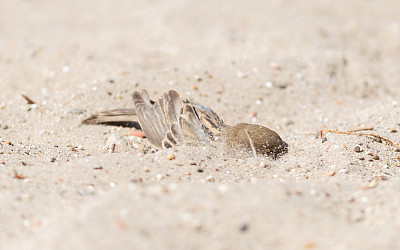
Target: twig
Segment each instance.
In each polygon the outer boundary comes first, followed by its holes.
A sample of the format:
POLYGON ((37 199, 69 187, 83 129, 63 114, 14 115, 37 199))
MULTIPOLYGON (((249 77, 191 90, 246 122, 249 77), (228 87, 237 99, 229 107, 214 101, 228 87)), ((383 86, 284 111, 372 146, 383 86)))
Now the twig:
POLYGON ((256 153, 256 149, 254 145, 254 143, 248 130, 246 129, 245 128, 246 136, 247 134, 252 150, 255 158, 257 156, 256 153))
POLYGON ((350 130, 347 132, 356 132, 368 130, 372 130, 375 128, 373 127, 368 127, 366 128, 362 128, 350 130))
POLYGON ((22 94, 22 97, 26 100, 29 105, 35 104, 37 102, 34 101, 26 95, 24 94, 22 94))
MULTIPOLYGON (((381 139, 381 140, 386 142, 400 151, 400 147, 396 144, 390 140, 381 136, 369 133, 356 133, 356 131, 362 131, 360 130, 352 130, 347 132, 343 131, 331 130, 320 130, 319 133, 320 137, 322 138, 323 133, 330 133, 343 134, 352 135, 365 136, 369 136, 381 139)), ((361 129, 363 130, 367 130, 367 129, 361 129)), ((369 129, 368 130, 372 130, 373 129, 369 129)))

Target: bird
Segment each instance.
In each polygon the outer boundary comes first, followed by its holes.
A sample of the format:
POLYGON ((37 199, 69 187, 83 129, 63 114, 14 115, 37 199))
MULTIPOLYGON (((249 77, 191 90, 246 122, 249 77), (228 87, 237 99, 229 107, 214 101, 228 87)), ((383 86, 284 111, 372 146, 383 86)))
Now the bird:
POLYGON ((178 92, 174 90, 167 90, 156 102, 150 99, 147 90, 143 89, 142 91, 134 91, 132 96, 134 108, 130 109, 115 109, 101 112, 93 115, 82 121, 82 124, 98 124, 113 125, 131 127, 142 130, 150 143, 155 150, 162 150, 181 145, 185 143, 197 145, 215 143, 221 144, 226 151, 235 155, 243 153, 249 153, 255 156, 263 155, 271 157, 275 159, 288 152, 288 144, 282 140, 278 133, 264 126, 246 123, 239 123, 232 126, 227 124, 210 108, 201 104, 181 98, 178 92))

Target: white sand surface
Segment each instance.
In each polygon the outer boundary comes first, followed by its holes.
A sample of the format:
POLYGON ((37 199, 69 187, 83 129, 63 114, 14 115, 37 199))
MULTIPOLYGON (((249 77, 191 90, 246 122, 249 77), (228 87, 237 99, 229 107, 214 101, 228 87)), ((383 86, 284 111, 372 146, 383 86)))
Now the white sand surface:
POLYGON ((400 5, 397 0, 303 1, 278 0, 266 1, 201 1, 57 0, 2 0, 0 4, 0 249, 393 249, 400 248, 400 211, 399 154, 395 147, 366 136, 325 133, 323 141, 317 134, 322 129, 346 131, 361 128, 374 128, 363 132, 379 135, 396 143, 400 141, 400 5), (184 146, 154 153, 146 150, 146 140, 129 136, 133 129, 102 126, 81 126, 81 121, 93 112, 107 109, 132 107, 131 92, 145 87, 154 99, 168 89, 176 89, 182 96, 210 106, 229 124, 240 122, 258 123, 274 130, 290 145, 289 152, 276 161, 265 157, 232 158, 215 149, 184 146), (32 99, 36 104, 28 104, 22 93, 32 99), (109 149, 114 142, 117 146, 112 154, 109 149), (173 154, 175 159, 167 160, 168 154, 173 154))

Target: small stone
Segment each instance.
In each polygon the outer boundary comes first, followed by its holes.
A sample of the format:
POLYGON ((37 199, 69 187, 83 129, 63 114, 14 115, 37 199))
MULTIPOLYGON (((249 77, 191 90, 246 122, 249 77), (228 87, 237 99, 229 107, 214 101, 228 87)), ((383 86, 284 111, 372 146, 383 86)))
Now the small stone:
POLYGON ((255 111, 251 112, 250 112, 249 116, 250 114, 250 117, 256 117, 257 116, 257 112, 253 112, 255 111))
POLYGON ((377 187, 378 183, 378 178, 376 177, 375 176, 371 182, 368 182, 370 183, 366 186, 369 188, 373 188, 377 187))
POLYGON ((381 158, 377 155, 375 155, 371 158, 374 160, 379 160, 381 158))
POLYGON ((103 168, 100 164, 96 163, 93 163, 93 169, 98 170, 102 170, 103 168))
POLYGON ((199 168, 198 167, 197 172, 202 173, 205 171, 201 168, 199 168))
POLYGON ((354 149, 354 151, 358 153, 363 152, 363 151, 360 146, 356 146, 354 149))
POLYGON ((280 89, 286 89, 288 87, 288 83, 279 83, 278 86, 280 89))
POLYGON ((329 172, 328 172, 327 176, 331 176, 330 177, 335 175, 335 171, 333 170, 329 172))
POLYGON ((143 167, 143 172, 150 172, 149 168, 146 166, 143 167))
POLYGON ((301 195, 303 193, 299 190, 295 189, 294 191, 293 189, 293 194, 297 195, 301 195))
POLYGON ((372 139, 376 142, 381 143, 382 143, 382 139, 380 138, 373 137, 372 139))
POLYGON ((192 85, 191 88, 196 91, 199 89, 197 85, 192 85))
POLYGON ((247 77, 247 74, 243 72, 239 71, 237 73, 238 77, 242 79, 247 77))
POLYGON ((281 70, 281 67, 275 62, 271 62, 270 65, 271 68, 277 70, 281 70))
POLYGON ((247 223, 243 223, 239 228, 240 231, 242 232, 246 232, 249 228, 249 224, 247 223))
POLYGON ((214 178, 211 176, 207 176, 206 179, 208 182, 214 182, 214 178))
POLYGON ((197 81, 199 81, 199 82, 203 80, 199 75, 194 75, 194 79, 197 81))
POLYGON ((168 160, 172 160, 176 158, 175 157, 174 154, 168 154, 167 157, 168 160))
POLYGON ((64 73, 68 73, 70 71, 70 67, 67 65, 66 65, 62 67, 62 72, 64 73))

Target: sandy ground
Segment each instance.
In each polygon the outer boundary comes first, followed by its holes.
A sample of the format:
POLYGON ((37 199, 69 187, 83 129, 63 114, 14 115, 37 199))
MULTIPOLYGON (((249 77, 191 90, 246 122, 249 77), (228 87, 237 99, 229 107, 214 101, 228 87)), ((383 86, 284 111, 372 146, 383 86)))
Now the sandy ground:
POLYGON ((1 0, 0 9, 0 249, 391 249, 400 248, 400 210, 399 153, 392 146, 375 141, 371 137, 326 133, 323 140, 317 136, 320 129, 346 130, 373 127, 369 132, 399 143, 400 49, 400 7, 397 0, 305 1, 278 0, 266 1, 173 1, 23 0, 1 0), (169 89, 177 89, 183 96, 212 107, 227 123, 248 122, 261 124, 277 131, 290 146, 289 152, 276 161, 264 157, 234 159, 214 149, 185 146, 154 153, 146 150, 146 140, 129 136, 131 129, 100 126, 81 126, 80 122, 93 112, 106 109, 132 107, 131 96, 132 90, 146 88, 154 98, 169 89), (30 104, 21 96, 23 92, 36 103, 30 104), (167 160, 167 154, 174 154, 175 160, 167 160), (117 143, 114 153, 110 153, 110 146, 117 143))

